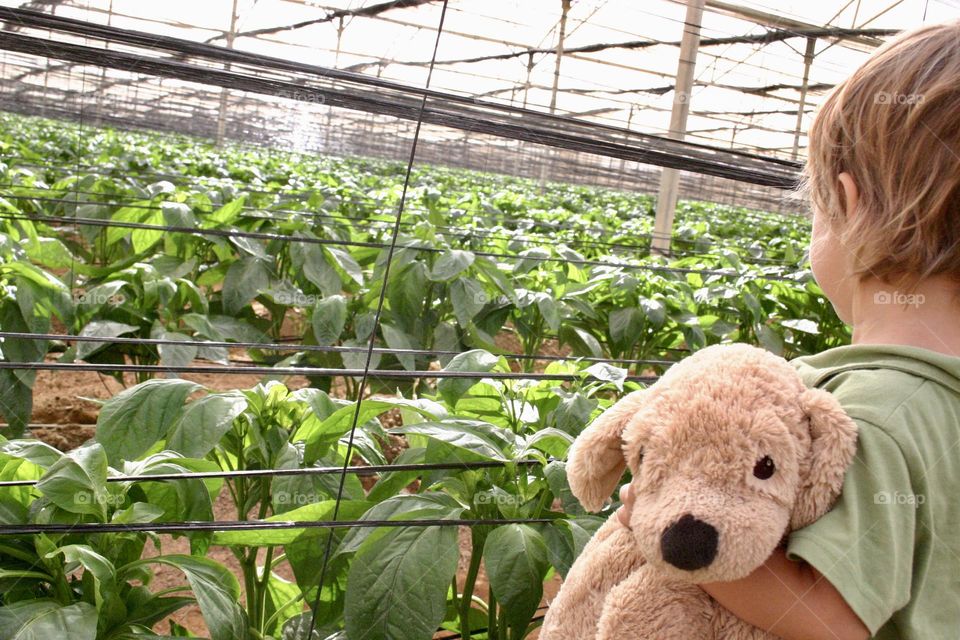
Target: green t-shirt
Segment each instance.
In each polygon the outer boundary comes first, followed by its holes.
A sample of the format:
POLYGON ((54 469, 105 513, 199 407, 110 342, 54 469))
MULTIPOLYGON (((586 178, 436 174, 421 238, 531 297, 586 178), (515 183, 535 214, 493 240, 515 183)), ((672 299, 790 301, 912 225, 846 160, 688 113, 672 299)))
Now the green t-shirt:
POLYGON ((960 638, 960 411, 960 359, 915 347, 880 345, 852 345, 793 360, 806 385, 830 391, 859 426, 857 456, 846 473, 841 496, 831 511, 814 523, 789 535, 787 557, 808 562, 833 584, 877 640, 943 640, 960 638))

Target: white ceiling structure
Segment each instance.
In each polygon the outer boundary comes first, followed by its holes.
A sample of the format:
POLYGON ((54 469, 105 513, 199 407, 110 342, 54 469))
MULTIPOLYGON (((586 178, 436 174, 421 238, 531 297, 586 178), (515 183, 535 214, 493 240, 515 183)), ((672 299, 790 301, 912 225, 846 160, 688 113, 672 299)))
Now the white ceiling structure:
MULTIPOLYGON (((568 9, 556 95, 553 90, 563 0, 450 0, 431 88, 534 109, 554 112, 646 133, 666 133, 674 100, 673 87, 686 8, 682 0, 572 0, 568 9)), ((819 0, 772 2, 707 0, 687 126, 688 140, 790 158, 797 143, 802 158, 809 119, 829 87, 846 77, 889 35, 871 31, 863 35, 831 36, 836 29, 893 31, 960 18, 960 0, 819 0), (808 45, 813 50, 798 139, 796 135, 808 45)), ((382 0, 69 0, 65 2, 0 0, 0 5, 54 10, 57 15, 222 45, 311 64, 351 70, 417 86, 424 85, 443 3, 435 0, 384 10, 371 17, 354 12, 386 3, 382 0)))

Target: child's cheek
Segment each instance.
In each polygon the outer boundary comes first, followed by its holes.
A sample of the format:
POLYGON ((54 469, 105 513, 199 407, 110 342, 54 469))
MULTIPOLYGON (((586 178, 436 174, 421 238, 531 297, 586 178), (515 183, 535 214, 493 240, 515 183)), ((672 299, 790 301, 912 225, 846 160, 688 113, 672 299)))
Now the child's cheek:
POLYGON ((844 283, 847 279, 847 262, 839 241, 829 224, 819 212, 814 215, 810 252, 811 267, 816 281, 832 304, 842 320, 849 322, 850 309, 852 301, 844 283))

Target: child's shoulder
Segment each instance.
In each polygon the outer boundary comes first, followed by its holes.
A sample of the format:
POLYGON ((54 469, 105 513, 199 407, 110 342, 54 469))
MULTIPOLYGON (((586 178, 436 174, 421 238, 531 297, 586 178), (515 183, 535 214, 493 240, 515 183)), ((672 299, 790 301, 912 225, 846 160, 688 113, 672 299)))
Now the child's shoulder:
POLYGON ((947 429, 957 430, 960 417, 960 358, 920 348, 896 345, 851 345, 796 359, 792 361, 807 386, 822 388, 832 393, 851 417, 876 426, 898 441, 905 438, 914 442, 919 435, 918 424, 937 433, 947 429))

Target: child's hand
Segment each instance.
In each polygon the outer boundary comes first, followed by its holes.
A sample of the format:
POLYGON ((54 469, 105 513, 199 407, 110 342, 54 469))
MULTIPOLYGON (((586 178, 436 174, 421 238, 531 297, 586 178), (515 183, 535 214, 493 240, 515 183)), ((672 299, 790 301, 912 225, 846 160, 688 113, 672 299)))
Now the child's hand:
POLYGON ((633 491, 632 482, 621 487, 619 494, 620 499, 623 505, 615 514, 623 526, 629 529, 635 498, 633 491))

